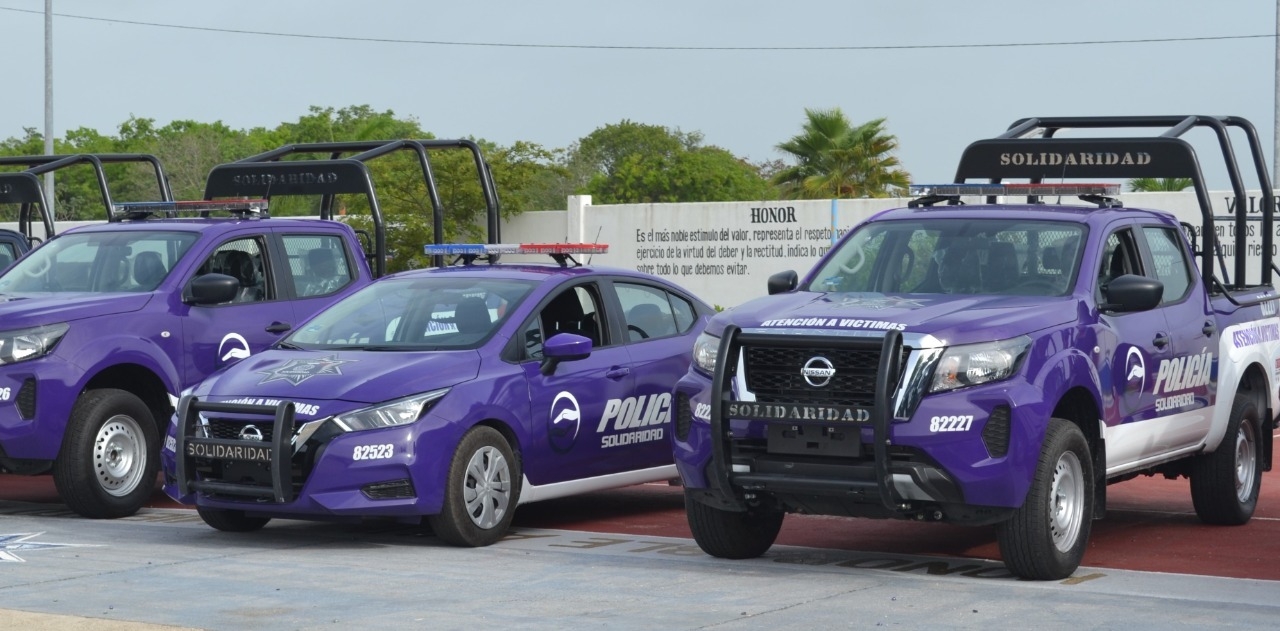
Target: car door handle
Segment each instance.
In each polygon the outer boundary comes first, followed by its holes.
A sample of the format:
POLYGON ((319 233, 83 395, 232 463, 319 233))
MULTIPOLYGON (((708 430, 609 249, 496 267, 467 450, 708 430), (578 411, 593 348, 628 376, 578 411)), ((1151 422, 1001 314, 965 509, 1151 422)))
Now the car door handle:
POLYGON ((629 367, 614 367, 606 372, 605 376, 610 379, 620 379, 630 374, 631 371, 629 367))
POLYGON ((276 334, 288 332, 292 329, 292 324, 277 321, 270 324, 265 329, 266 333, 276 334))
POLYGON ((1202 329, 1202 333, 1207 337, 1212 337, 1216 331, 1216 327, 1214 323, 1206 321, 1202 329))
POLYGON ((1162 349, 1169 344, 1170 340, 1169 336, 1165 334, 1158 334, 1153 340, 1153 345, 1158 348, 1162 349))

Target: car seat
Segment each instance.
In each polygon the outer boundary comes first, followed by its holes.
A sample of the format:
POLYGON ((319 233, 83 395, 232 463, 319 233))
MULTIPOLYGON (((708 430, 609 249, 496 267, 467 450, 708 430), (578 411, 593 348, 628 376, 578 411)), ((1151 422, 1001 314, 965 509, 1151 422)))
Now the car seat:
POLYGON ((567 333, 582 334, 581 325, 584 314, 576 292, 571 290, 562 293, 551 301, 543 310, 541 316, 544 331, 547 338, 559 333, 567 333))
POLYGON ((264 299, 264 293, 257 280, 257 275, 252 257, 249 253, 238 250, 227 250, 217 254, 218 260, 217 266, 218 272, 236 278, 240 285, 240 289, 233 301, 237 303, 259 301, 264 299))
POLYGON ((992 242, 988 248, 986 271, 984 275, 984 288, 987 292, 994 293, 1005 291, 1017 284, 1020 276, 1016 251, 1013 243, 1005 242, 992 242))
POLYGON ((303 296, 313 296, 327 294, 337 289, 341 282, 338 271, 338 266, 335 252, 329 248, 322 247, 308 250, 306 255, 307 267, 306 273, 300 282, 299 293, 303 296))
POLYGON ((483 298, 475 297, 467 297, 460 300, 455 307, 454 316, 454 322, 459 333, 483 334, 487 333, 492 325, 489 308, 483 298))
POLYGON ((145 251, 137 254, 133 261, 133 279, 139 288, 149 291, 155 288, 168 273, 159 252, 145 251))
POLYGON ((976 251, 954 246, 944 251, 938 263, 938 280, 942 292, 953 294, 966 294, 978 291, 981 285, 981 272, 976 251))

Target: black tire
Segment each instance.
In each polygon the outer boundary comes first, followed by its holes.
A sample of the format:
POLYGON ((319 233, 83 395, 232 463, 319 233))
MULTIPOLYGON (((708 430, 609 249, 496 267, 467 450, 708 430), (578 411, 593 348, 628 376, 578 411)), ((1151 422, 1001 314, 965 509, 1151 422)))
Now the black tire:
POLYGON ((686 491, 685 503, 688 522, 696 543, 706 553, 712 556, 729 559, 743 559, 759 557, 773 545, 779 533, 785 514, 775 510, 752 509, 742 512, 724 510, 707 505, 695 499, 686 491))
POLYGON ((999 547, 1006 567, 1019 577, 1036 580, 1056 580, 1068 577, 1080 566, 1088 542, 1094 511, 1094 485, 1092 460, 1087 441, 1079 428, 1067 420, 1052 418, 1049 423, 1033 480, 1024 503, 998 530, 999 547))
POLYGON ((208 508, 197 506, 197 512, 206 524, 217 530, 227 532, 252 532, 262 529, 271 519, 267 517, 251 517, 246 515, 244 511, 208 508))
POLYGON ((135 514, 154 492, 158 466, 158 448, 157 427, 150 409, 134 394, 119 389, 99 389, 85 392, 75 403, 63 439, 60 452, 53 465, 53 477, 60 496, 73 511, 88 518, 115 518, 135 514))
POLYGON ((1214 452, 1200 455, 1194 459, 1189 477, 1194 508, 1202 522, 1218 525, 1242 525, 1250 520, 1256 508, 1260 489, 1262 454, 1259 428, 1261 427, 1259 406, 1253 398, 1238 393, 1234 398, 1226 432, 1222 441, 1214 452))
POLYGON ((485 426, 477 426, 468 431, 459 443, 449 467, 442 512, 428 517, 428 525, 441 540, 452 545, 468 547, 479 547, 491 545, 504 537, 513 519, 520 492, 520 464, 504 437, 495 429, 485 426))

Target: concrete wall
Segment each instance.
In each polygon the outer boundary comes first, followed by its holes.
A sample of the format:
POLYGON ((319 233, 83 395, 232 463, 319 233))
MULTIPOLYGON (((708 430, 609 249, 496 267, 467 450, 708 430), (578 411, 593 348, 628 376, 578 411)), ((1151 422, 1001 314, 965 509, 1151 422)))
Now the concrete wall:
MULTIPOLYGON (((594 264, 647 271, 677 282, 710 303, 728 308, 765 293, 767 277, 776 272, 792 269, 804 275, 827 249, 853 226, 881 210, 904 206, 908 199, 805 200, 662 204, 592 205, 590 196, 569 196, 568 209, 524 213, 502 224, 502 242, 594 242, 610 244, 609 253, 583 258, 594 264)), ((1201 222, 1193 193, 1177 193, 1130 193, 1119 196, 1126 207, 1165 209, 1197 227, 1201 222)), ((1215 225, 1224 245, 1235 245, 1231 239, 1233 198, 1229 192, 1214 192, 1209 196, 1219 220, 1215 225)), ((1247 246, 1260 249, 1261 240, 1257 221, 1251 223, 1247 246)), ((502 260, 547 262, 546 256, 507 256, 502 260)), ((1257 211, 1258 193, 1250 192, 1250 207, 1257 211)), ((1233 270, 1231 252, 1227 252, 1227 270, 1233 270)), ((73 224, 94 222, 70 222, 57 226, 63 231, 73 224)))
MULTIPOLYGON (((764 294, 768 275, 791 268, 804 275, 840 235, 880 210, 904 206, 909 199, 805 200, 667 204, 591 205, 589 196, 569 197, 569 210, 523 213, 502 226, 503 242, 597 242, 610 244, 609 254, 592 256, 592 263, 647 271, 673 280, 709 302, 727 308, 764 294)), ((1180 220, 1200 226, 1200 214, 1192 192, 1175 193, 1130 193, 1119 196, 1126 207, 1162 209, 1176 214, 1180 220)), ((1233 196, 1228 192, 1214 192, 1209 195, 1218 219, 1216 226, 1224 245, 1231 245, 1233 196)), ((1254 220, 1247 242, 1250 247, 1260 248, 1259 224, 1254 220)), ((1258 193, 1250 192, 1252 208, 1256 211, 1258 193)), ((1227 269, 1232 271, 1233 256, 1226 256, 1227 269)), ((504 262, 526 258, 509 256, 504 262)), ((1249 269, 1256 278, 1256 266, 1249 269)))

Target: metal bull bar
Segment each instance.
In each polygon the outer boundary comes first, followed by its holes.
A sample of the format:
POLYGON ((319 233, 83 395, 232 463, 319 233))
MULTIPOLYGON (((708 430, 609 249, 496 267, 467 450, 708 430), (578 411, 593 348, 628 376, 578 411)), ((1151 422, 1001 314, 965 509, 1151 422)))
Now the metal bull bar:
POLYGON ((275 406, 208 402, 203 402, 192 396, 182 398, 177 411, 178 417, 176 467, 175 473, 180 494, 186 495, 193 491, 239 496, 269 498, 280 504, 292 501, 291 462, 292 458, 291 441, 294 430, 295 407, 292 401, 282 401, 275 406), (273 436, 269 444, 261 441, 199 437, 194 435, 200 412, 213 412, 269 416, 273 417, 273 436), (270 464, 272 486, 264 486, 195 479, 193 459, 209 456, 201 454, 229 454, 219 459, 229 461, 265 462, 270 464))
MULTIPOLYGON (((880 342, 881 352, 875 386, 875 402, 869 419, 873 432, 872 448, 874 480, 835 480, 766 473, 735 473, 732 469, 732 430, 728 425, 733 405, 731 379, 735 376, 743 346, 756 342, 775 345, 780 342, 792 346, 812 345, 816 348, 829 348, 843 344, 844 339, 830 336, 800 337, 745 332, 737 325, 728 325, 722 334, 715 371, 712 382, 710 418, 712 457, 707 469, 708 484, 725 506, 741 510, 746 508, 733 487, 755 486, 804 490, 844 490, 856 493, 875 492, 886 509, 897 510, 902 504, 892 484, 888 453, 890 441, 889 429, 893 413, 892 396, 901 367, 902 336, 898 330, 888 330, 880 342)), ((777 403, 767 405, 794 406, 809 404, 777 403)), ((779 419, 774 422, 790 422, 779 419)))

